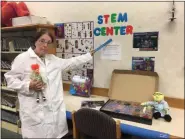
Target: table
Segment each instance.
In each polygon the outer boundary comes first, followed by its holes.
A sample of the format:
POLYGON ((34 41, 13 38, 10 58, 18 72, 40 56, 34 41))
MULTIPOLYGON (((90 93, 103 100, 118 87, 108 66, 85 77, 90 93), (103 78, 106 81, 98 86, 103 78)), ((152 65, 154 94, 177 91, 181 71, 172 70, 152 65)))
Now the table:
MULTIPOLYGON (((182 109, 170 108, 170 112, 172 119, 173 120, 169 123, 164 121, 164 119, 159 119, 157 120, 153 119, 153 121, 152 125, 147 125, 139 123, 124 120, 113 118, 116 120, 120 120, 121 124, 121 131, 128 134, 137 136, 145 138, 170 138, 173 136, 184 138, 184 110, 182 109)), ((66 112, 68 120, 69 119, 71 119, 71 112, 75 110, 76 112, 81 106, 81 101, 89 100, 96 101, 100 101, 102 100, 107 101, 109 97, 105 97, 93 95, 89 98, 86 98, 77 96, 73 96, 68 92, 64 92, 64 100, 66 107, 67 112, 66 112)))

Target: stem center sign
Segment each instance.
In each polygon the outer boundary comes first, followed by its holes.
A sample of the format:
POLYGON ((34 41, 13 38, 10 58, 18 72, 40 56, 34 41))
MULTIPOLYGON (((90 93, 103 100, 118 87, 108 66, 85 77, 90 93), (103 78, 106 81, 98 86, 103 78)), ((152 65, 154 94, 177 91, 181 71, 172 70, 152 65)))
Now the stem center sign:
POLYGON ((113 25, 115 26, 111 26, 105 27, 106 26, 100 27, 96 27, 94 30, 94 35, 97 36, 105 36, 122 35, 128 35, 133 33, 133 26, 131 25, 126 25, 118 26, 114 25, 117 23, 121 23, 128 22, 128 20, 127 13, 123 13, 115 14, 117 13, 113 13, 110 15, 108 14, 104 15, 100 15, 96 18, 98 19, 97 23, 100 25, 109 24, 107 23, 115 24, 113 25))

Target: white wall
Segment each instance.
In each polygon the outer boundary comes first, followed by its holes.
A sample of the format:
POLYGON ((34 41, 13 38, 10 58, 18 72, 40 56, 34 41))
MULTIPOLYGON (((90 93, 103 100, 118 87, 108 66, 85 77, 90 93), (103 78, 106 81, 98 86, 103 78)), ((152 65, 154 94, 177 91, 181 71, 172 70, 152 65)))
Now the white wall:
MULTIPOLYGON (((129 35, 125 36, 116 36, 112 37, 114 41, 122 45, 122 61, 116 61, 100 60, 100 53, 95 54, 95 64, 94 75, 95 81, 94 86, 97 87, 108 88, 110 83, 111 73, 113 69, 131 69, 132 56, 156 56, 155 71, 159 74, 160 84, 160 91, 164 93, 167 96, 179 98, 184 98, 184 3, 180 2, 176 4, 176 11, 177 9, 176 17, 177 19, 174 23, 170 24, 169 19, 170 15, 169 11, 172 4, 171 2, 118 2, 109 2, 105 3, 100 2, 96 3, 86 2, 80 2, 76 3, 72 2, 51 2, 46 3, 42 2, 26 2, 27 5, 30 11, 33 15, 44 16, 52 23, 84 21, 95 21, 95 27, 102 26, 97 24, 97 19, 98 15, 116 13, 123 12, 121 13, 127 12, 128 16, 128 24, 133 25, 135 32, 154 31, 159 31, 159 52, 141 52, 133 51, 132 46, 132 42, 133 36, 129 35)), ((105 41, 108 37, 95 37, 95 48, 99 44, 105 41)))

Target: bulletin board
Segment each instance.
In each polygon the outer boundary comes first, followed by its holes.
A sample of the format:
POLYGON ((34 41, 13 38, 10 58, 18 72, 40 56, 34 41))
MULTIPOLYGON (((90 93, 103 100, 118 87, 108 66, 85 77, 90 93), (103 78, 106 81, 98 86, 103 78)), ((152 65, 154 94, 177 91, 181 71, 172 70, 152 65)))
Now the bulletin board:
MULTIPOLYGON (((54 25, 57 27, 56 34, 57 44, 56 55, 61 58, 66 59, 67 59, 85 54, 91 50, 92 49, 94 49, 94 34, 93 36, 94 22, 92 21, 86 21, 84 22, 72 22, 56 24, 54 25)), ((92 79, 93 79, 94 63, 94 59, 92 59, 92 60, 84 64, 77 67, 73 67, 73 68, 69 70, 63 71, 62 77, 64 81, 71 81, 71 79, 74 75, 87 76, 92 79)))
MULTIPOLYGON (((64 23, 76 21, 80 23, 75 23, 82 27, 82 21, 94 21, 93 32, 93 46, 96 48, 107 40, 111 38, 114 44, 119 45, 121 49, 120 50, 121 56, 120 60, 102 59, 102 52, 100 51, 96 53, 93 57, 94 68, 93 73, 93 87, 102 88, 109 88, 112 72, 115 69, 135 70, 140 69, 142 70, 149 69, 159 74, 159 91, 165 94, 165 96, 180 98, 184 98, 184 26, 184 6, 180 3, 176 3, 175 5, 178 11, 175 15, 178 19, 172 22, 168 19, 172 15, 167 13, 170 7, 171 3, 150 3, 152 2, 144 3, 137 3, 133 4, 129 3, 103 3, 103 9, 101 3, 92 3, 68 3, 56 4, 58 14, 52 14, 46 10, 48 17, 52 22, 59 23, 63 22, 64 23), (65 9, 70 5, 73 10, 65 9), (81 7, 86 7, 86 11, 81 7), (131 30, 133 34, 130 34, 131 30), (146 8, 139 8, 144 7, 146 8)), ((65 34, 59 33, 57 40, 63 42, 57 47, 61 47, 62 43, 64 44, 67 36, 66 31, 65 34)), ((64 32, 64 24, 59 24, 60 30, 64 32)), ((57 54, 58 56, 62 57, 62 49, 56 48, 60 50, 57 54)), ((71 31, 68 36, 71 36, 70 41, 74 41, 71 31)), ((83 38, 81 34, 78 39, 83 38)), ((63 58, 68 53, 63 54, 63 58)), ((53 7, 49 4, 47 5, 52 7, 53 7)), ((37 11, 40 11, 39 7, 37 11)), ((72 25, 71 30, 72 32, 72 25)))

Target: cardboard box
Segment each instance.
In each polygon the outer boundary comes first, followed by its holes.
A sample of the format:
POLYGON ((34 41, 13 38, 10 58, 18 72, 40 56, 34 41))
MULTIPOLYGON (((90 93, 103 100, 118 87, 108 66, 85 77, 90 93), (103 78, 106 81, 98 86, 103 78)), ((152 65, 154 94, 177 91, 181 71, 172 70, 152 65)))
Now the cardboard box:
POLYGON ((17 17, 12 19, 12 26, 29 25, 32 24, 47 24, 47 20, 46 17, 32 16, 23 16, 21 17, 17 17))
POLYGON ((122 100, 127 101, 138 102, 140 103, 154 99, 152 97, 152 96, 157 90, 158 92, 158 82, 159 78, 157 73, 156 72, 144 71, 140 71, 122 70, 114 70, 112 74, 111 82, 108 95, 110 99, 122 100))
POLYGON ((140 105, 143 102, 148 101, 153 99, 152 96, 154 92, 158 91, 158 80, 159 78, 157 73, 156 72, 144 71, 140 71, 120 70, 114 70, 112 74, 112 77, 109 92, 109 100, 101 107, 100 111, 101 111, 115 118, 117 118, 130 121, 152 125, 153 112, 153 108, 147 108, 140 105))

